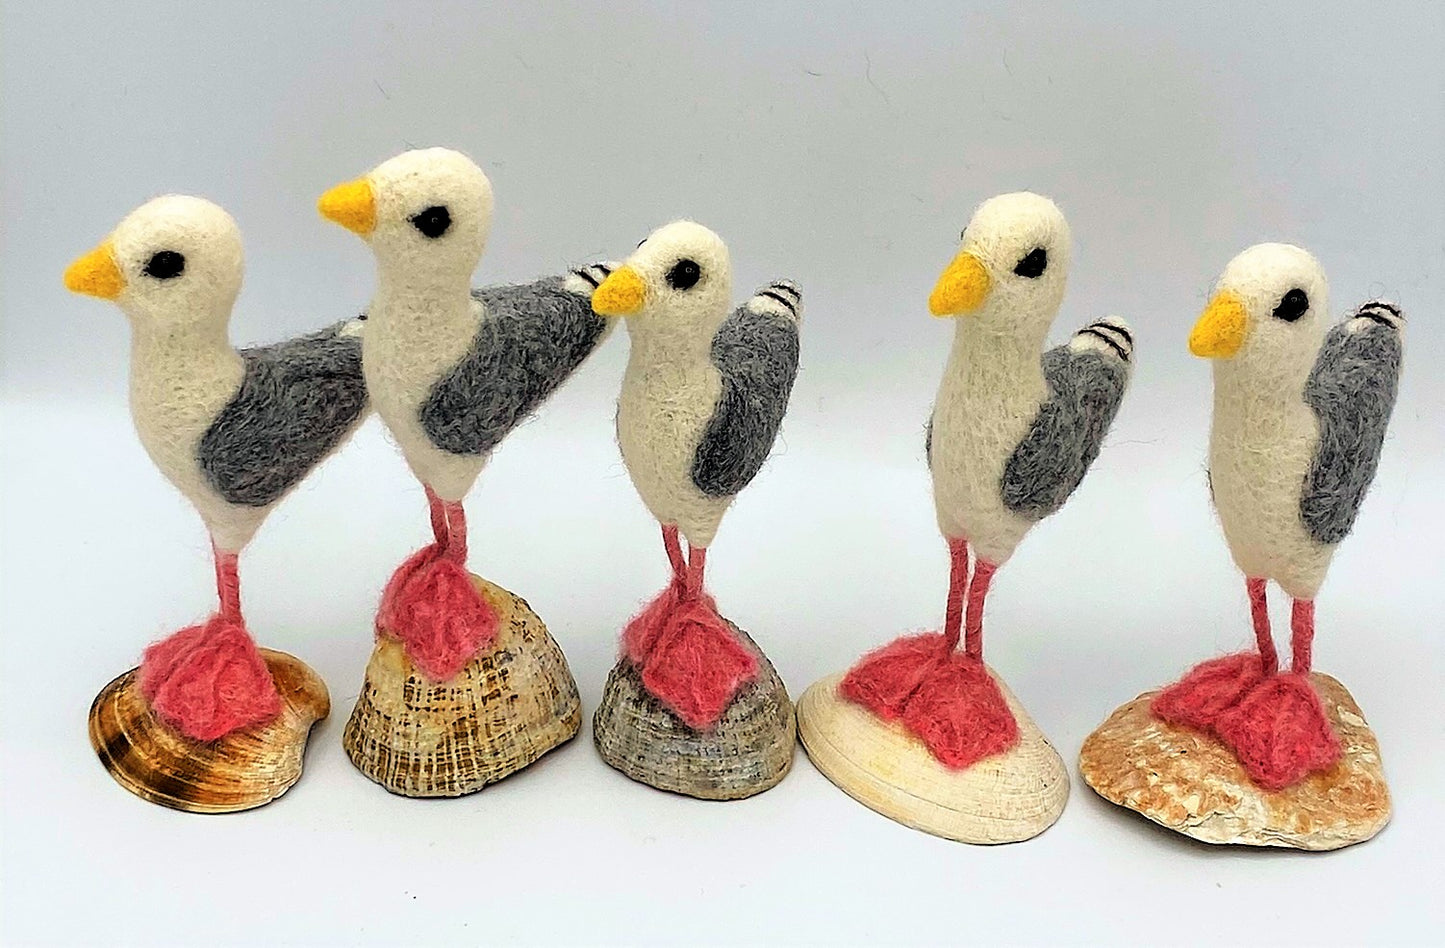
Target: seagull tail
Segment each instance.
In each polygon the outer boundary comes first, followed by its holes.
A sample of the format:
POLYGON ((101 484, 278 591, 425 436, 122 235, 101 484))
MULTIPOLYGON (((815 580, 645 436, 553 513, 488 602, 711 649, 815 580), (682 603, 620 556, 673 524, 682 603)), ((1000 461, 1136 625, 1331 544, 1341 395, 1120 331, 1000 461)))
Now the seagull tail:
POLYGON ((1070 347, 1076 350, 1090 350, 1099 352, 1107 358, 1112 357, 1132 366, 1134 351, 1134 340, 1133 331, 1125 320, 1120 317, 1110 315, 1095 321, 1078 330, 1071 341, 1070 347))
POLYGON ((750 310, 757 312, 770 312, 785 316, 797 322, 801 321, 803 308, 801 292, 795 283, 789 280, 776 280, 758 289, 745 305, 750 310))

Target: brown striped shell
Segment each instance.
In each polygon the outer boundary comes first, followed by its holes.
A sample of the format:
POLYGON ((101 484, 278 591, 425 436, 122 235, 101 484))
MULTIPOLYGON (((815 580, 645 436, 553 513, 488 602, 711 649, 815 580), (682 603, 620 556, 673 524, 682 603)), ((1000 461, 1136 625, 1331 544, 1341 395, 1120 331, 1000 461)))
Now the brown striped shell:
POLYGON ((1019 728, 1020 742, 1008 751, 981 760, 958 771, 940 763, 922 742, 898 724, 881 720, 862 707, 839 696, 837 688, 844 675, 838 674, 818 681, 803 694, 798 709, 800 735, 811 762, 838 787, 863 804, 900 823, 937 836, 970 843, 989 844, 1023 841, 1042 833, 1060 817, 1069 793, 1069 777, 1063 761, 1003 682, 994 676, 1019 728))
POLYGON ((342 744, 356 768, 392 793, 412 797, 452 797, 474 792, 523 768, 578 734, 581 722, 581 698, 562 652, 525 600, 474 575, 475 587, 497 612, 500 626, 494 643, 448 681, 434 683, 417 670, 398 641, 381 635, 371 655, 362 689, 344 732, 342 744))
POLYGON ((156 716, 140 691, 135 668, 110 682, 93 701, 88 720, 91 744, 111 776, 126 789, 148 801, 179 810, 201 813, 235 812, 262 806, 283 794, 301 776, 304 751, 312 725, 328 716, 330 704, 325 684, 308 666, 289 654, 264 648, 260 649, 284 702, 280 715, 266 726, 243 729, 211 742, 196 741, 171 728, 156 716))
POLYGON ((606 763, 633 779, 660 789, 709 800, 741 799, 764 791, 779 783, 791 768, 796 739, 793 708, 784 685, 771 663, 746 634, 729 623, 737 639, 759 656, 758 679, 742 689, 713 728, 700 732, 683 723, 644 688, 638 668, 624 656, 610 672, 593 724, 594 743, 606 763))

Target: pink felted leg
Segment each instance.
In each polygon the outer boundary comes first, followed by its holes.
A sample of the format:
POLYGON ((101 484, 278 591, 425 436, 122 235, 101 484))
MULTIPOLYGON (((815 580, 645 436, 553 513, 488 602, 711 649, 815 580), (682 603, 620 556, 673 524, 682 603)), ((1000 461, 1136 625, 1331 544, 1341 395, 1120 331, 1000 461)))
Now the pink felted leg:
POLYGON ((1018 726, 999 689, 981 661, 983 606, 995 566, 975 557, 972 581, 969 582, 967 541, 950 538, 951 569, 944 633, 904 637, 864 657, 845 677, 839 687, 839 695, 860 704, 884 720, 897 721, 922 741, 942 764, 961 769, 1013 746, 1018 740, 1018 726), (968 609, 963 653, 957 651, 963 619, 966 588, 968 609))
POLYGON ((636 665, 643 666, 668 618, 676 608, 681 599, 687 566, 683 558, 678 537, 678 528, 674 525, 661 525, 663 542, 672 570, 671 582, 635 616, 624 627, 622 639, 623 653, 636 665))
POLYGON ((757 677, 758 658, 738 641, 704 589, 705 548, 691 547, 678 603, 665 622, 642 666, 642 680, 646 689, 689 726, 702 731, 715 725, 740 689, 757 677))
POLYGON ((413 554, 397 570, 387 584, 377 616, 377 633, 397 639, 418 668, 433 681, 447 681, 494 640, 499 620, 494 610, 478 593, 465 566, 468 549, 465 511, 461 502, 443 502, 428 488, 431 523, 437 542, 413 554))
POLYGON ((943 634, 949 651, 957 647, 960 640, 963 620, 965 594, 969 577, 969 548, 966 538, 948 538, 950 554, 950 577, 946 605, 946 610, 943 634))
POLYGON ((219 611, 204 623, 188 627, 145 649, 139 672, 139 685, 154 711, 169 724, 195 740, 212 741, 245 727, 265 724, 281 711, 281 699, 265 661, 247 632, 241 616, 236 554, 214 551, 219 611))
POLYGON ((966 623, 965 652, 968 657, 977 661, 982 661, 982 633, 984 606, 989 586, 997 568, 995 564, 976 558, 973 572, 968 591, 968 611, 966 623))
POLYGON ((863 656, 844 677, 839 686, 839 695, 863 706, 882 719, 892 721, 901 718, 906 703, 928 675, 940 666, 959 645, 962 635, 964 604, 969 572, 969 547, 965 538, 948 538, 950 557, 950 575, 943 632, 902 637, 863 656))
POLYGON ((1290 673, 1274 675, 1254 687, 1237 705, 1220 715, 1215 727, 1217 735, 1230 747, 1253 781, 1268 790, 1279 790, 1294 784, 1311 773, 1334 766, 1342 749, 1309 677, 1314 626, 1314 603, 1310 600, 1294 600, 1292 612, 1292 665, 1290 673))
POLYGON ((1292 634, 1292 672, 1306 676, 1310 673, 1312 664, 1312 644, 1314 636, 1314 600, 1296 600, 1292 604, 1291 628, 1292 634))
POLYGON ((1170 723, 1206 731, 1212 729, 1221 714, 1241 701, 1247 693, 1264 679, 1277 671, 1278 663, 1269 621, 1265 579, 1248 578, 1246 582, 1258 652, 1254 654, 1238 653, 1206 661, 1196 666, 1177 682, 1165 688, 1153 699, 1150 708, 1155 717, 1170 723))

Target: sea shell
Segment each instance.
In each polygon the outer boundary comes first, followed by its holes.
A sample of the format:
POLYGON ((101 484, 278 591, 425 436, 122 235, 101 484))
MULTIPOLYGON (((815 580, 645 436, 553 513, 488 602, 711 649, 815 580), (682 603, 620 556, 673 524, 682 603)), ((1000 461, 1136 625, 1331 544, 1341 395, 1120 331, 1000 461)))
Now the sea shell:
POLYGON ((468 794, 524 768, 577 734, 581 723, 580 695, 563 653, 524 599, 473 575, 474 586, 498 613, 498 634, 493 644, 448 681, 434 683, 417 670, 399 642, 380 636, 367 667, 364 686, 344 731, 343 746, 356 768, 392 793, 410 797, 450 797, 468 794))
POLYGON ((740 691, 716 725, 706 731, 693 730, 644 689, 638 668, 625 656, 612 668, 593 722, 594 743, 605 762, 632 779, 657 788, 709 800, 741 799, 763 792, 780 782, 791 767, 797 737, 793 709, 784 685, 771 663, 746 633, 729 623, 736 637, 759 657, 759 677, 740 691))
POLYGON ((289 654, 264 648, 260 649, 284 703, 279 717, 263 727, 243 729, 211 742, 198 742, 169 727, 154 714, 141 692, 135 668, 110 682, 95 698, 89 714, 89 732, 92 745, 109 774, 127 790, 148 801, 179 810, 201 813, 235 812, 262 806, 283 794, 301 775, 305 748, 312 725, 328 716, 330 704, 325 684, 307 665, 289 654))
POLYGON ((1085 741, 1080 754, 1080 771, 1086 783, 1108 801, 1135 811, 1165 827, 1204 842, 1292 848, 1319 851, 1342 848, 1372 838, 1391 818, 1391 801, 1382 766, 1378 742, 1350 693, 1334 677, 1316 672, 1310 676, 1342 745, 1342 757, 1333 767, 1280 791, 1270 793, 1253 784, 1230 750, 1212 735, 1159 721, 1148 708, 1156 692, 1146 693, 1120 707, 1085 741))
POLYGON ((968 843, 991 844, 1022 841, 1040 834, 1059 818, 1069 794, 1069 778, 1063 761, 1003 682, 990 670, 1019 726, 1020 742, 1007 752, 991 756, 959 771, 940 764, 923 743, 898 724, 883 721, 862 707, 838 695, 842 673, 818 681, 803 694, 798 709, 800 737, 812 763, 837 786, 863 804, 896 821, 930 834, 968 843))

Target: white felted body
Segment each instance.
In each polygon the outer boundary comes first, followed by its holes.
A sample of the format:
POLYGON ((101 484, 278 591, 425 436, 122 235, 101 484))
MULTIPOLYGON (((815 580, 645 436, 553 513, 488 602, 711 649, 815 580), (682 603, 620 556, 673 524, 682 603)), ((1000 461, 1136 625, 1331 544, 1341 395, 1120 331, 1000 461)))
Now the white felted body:
POLYGON ((1209 455, 1211 486, 1225 536, 1236 564, 1249 577, 1274 579, 1293 598, 1313 599, 1325 576, 1334 548, 1311 539, 1300 515, 1301 490, 1318 445, 1318 419, 1301 397, 1311 365, 1280 365, 1281 372, 1269 378, 1240 378, 1240 367, 1229 360, 1215 364, 1214 412, 1209 455))
POLYGON ((733 497, 708 497, 695 486, 692 475, 698 444, 716 406, 721 388, 720 376, 709 355, 715 326, 646 323, 630 324, 631 348, 618 404, 617 433, 622 455, 635 489, 655 518, 664 524, 675 524, 692 545, 705 548, 712 542, 720 522, 733 497))
POLYGON ((368 314, 368 325, 363 341, 363 368, 373 405, 397 443, 414 474, 447 502, 463 499, 487 461, 485 456, 459 455, 438 449, 422 427, 420 409, 436 382, 468 353, 484 314, 481 302, 472 298, 468 278, 457 283, 439 285, 434 278, 408 279, 411 271, 378 258, 378 291, 368 314))
POLYGON ((1319 419, 1304 399, 1306 383, 1324 337, 1328 291, 1323 272, 1313 257, 1299 247, 1266 243, 1241 253, 1227 266, 1216 288, 1237 298, 1247 314, 1247 329, 1237 354, 1214 362, 1214 405, 1209 456, 1212 495, 1233 559, 1247 577, 1273 579, 1294 598, 1312 599, 1323 581, 1335 547, 1314 541, 1301 518, 1301 493, 1319 442, 1319 419), (1284 323, 1270 315, 1284 293, 1295 286, 1308 293, 1310 310, 1296 322, 1284 323))
POLYGON ((130 388, 130 409, 140 441, 156 466, 197 509, 222 552, 237 552, 248 543, 272 507, 251 507, 229 504, 213 489, 198 463, 198 444, 216 417, 238 391, 244 371, 243 361, 226 340, 223 324, 220 338, 199 338, 172 334, 158 338, 137 326, 133 343, 130 388))
POLYGON ((998 566, 1007 560, 1034 522, 1015 514, 1004 505, 1000 486, 1007 461, 1027 432, 1048 392, 1039 360, 1042 339, 1034 336, 1002 336, 988 331, 976 320, 960 317, 953 346, 939 389, 933 414, 930 459, 939 529, 949 538, 966 538, 981 558, 998 566))

